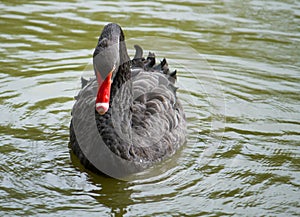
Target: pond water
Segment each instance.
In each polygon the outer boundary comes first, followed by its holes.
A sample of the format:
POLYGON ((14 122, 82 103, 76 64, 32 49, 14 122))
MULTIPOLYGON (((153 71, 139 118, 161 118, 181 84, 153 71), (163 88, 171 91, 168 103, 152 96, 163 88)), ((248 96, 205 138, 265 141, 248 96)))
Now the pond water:
POLYGON ((0 216, 206 216, 300 216, 300 83, 300 2, 295 0, 273 1, 216 1, 130 1, 104 2, 100 1, 1 1, 0 14, 0 65, 0 216), (179 96, 184 105, 188 123, 188 141, 172 158, 124 181, 95 175, 81 167, 77 159, 68 152, 69 126, 74 97, 80 88, 80 77, 84 75, 91 62, 93 50, 103 26, 109 22, 117 22, 123 27, 129 52, 132 56, 135 42, 143 45, 145 52, 154 51, 159 59, 166 57, 171 69, 178 69, 179 96))

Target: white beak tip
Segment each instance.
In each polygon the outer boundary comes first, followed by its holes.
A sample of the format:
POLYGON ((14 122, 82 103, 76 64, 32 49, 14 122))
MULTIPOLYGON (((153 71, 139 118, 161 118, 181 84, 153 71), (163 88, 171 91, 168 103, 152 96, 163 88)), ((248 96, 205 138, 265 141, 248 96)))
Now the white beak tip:
POLYGON ((108 111, 109 107, 109 103, 96 103, 96 111, 101 115, 103 115, 108 111))

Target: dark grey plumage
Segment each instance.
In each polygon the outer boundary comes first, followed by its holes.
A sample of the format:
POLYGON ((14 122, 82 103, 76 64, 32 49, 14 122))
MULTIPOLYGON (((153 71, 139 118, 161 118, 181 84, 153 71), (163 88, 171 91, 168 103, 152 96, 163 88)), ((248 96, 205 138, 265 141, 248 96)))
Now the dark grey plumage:
MULTIPOLYGON (((145 168, 173 154, 185 141, 185 132, 186 124, 183 109, 176 95, 177 88, 175 87, 176 75, 176 71, 170 72, 166 59, 164 59, 157 65, 154 53, 149 53, 146 59, 143 56, 143 49, 139 46, 135 44, 136 54, 132 60, 128 60, 127 50, 125 44, 120 49, 120 65, 114 78, 111 91, 110 106, 109 110, 103 115, 99 115, 98 112, 94 111, 95 119, 98 131, 107 147, 116 155, 142 168, 145 168)), ((80 147, 85 146, 85 148, 90 144, 78 144, 72 119, 70 129, 70 147, 85 167, 99 173, 97 168, 90 162, 82 151, 80 147)), ((85 84, 76 98, 77 100, 73 108, 73 111, 85 104, 88 98, 92 98, 97 90, 97 82, 95 78, 87 82, 83 81, 85 84)), ((77 113, 77 124, 84 120, 84 111, 77 113)), ((86 136, 89 136, 90 129, 87 126, 81 133, 86 136)), ((124 35, 120 28, 121 34, 120 41, 124 41, 124 35)), ((106 162, 113 165, 116 162, 106 162)))

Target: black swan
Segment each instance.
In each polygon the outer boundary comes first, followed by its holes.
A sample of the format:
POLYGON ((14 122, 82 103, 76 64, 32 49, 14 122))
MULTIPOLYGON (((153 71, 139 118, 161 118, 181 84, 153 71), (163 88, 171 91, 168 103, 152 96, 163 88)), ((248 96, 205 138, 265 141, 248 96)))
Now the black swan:
POLYGON ((121 177, 138 172, 171 155, 185 142, 186 121, 183 109, 176 95, 177 89, 174 85, 176 80, 176 71, 170 72, 165 58, 159 64, 155 64, 155 55, 149 52, 148 58, 143 58, 143 49, 135 44, 136 54, 130 61, 125 43, 124 33, 118 24, 110 23, 105 26, 100 36, 93 55, 93 63, 95 74, 95 78, 88 80, 82 79, 82 89, 76 97, 76 101, 72 110, 72 118, 70 126, 70 148, 84 166, 95 172, 100 172, 113 177, 121 177))

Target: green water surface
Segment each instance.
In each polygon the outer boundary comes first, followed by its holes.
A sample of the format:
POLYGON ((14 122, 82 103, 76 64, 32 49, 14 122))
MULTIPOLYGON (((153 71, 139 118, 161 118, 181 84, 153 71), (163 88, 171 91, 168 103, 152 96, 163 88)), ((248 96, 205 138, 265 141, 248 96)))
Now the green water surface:
POLYGON ((291 0, 277 1, 234 0, 222 1, 168 1, 54 1, 10 1, 0 1, 0 216, 300 216, 300 24, 300 2, 291 0), (117 22, 123 27, 130 55, 134 53, 133 44, 138 43, 144 46, 145 52, 154 51, 159 59, 167 57, 171 69, 178 69, 179 96, 183 103, 188 123, 188 142, 175 156, 152 168, 125 181, 94 175, 82 168, 75 157, 68 152, 69 126, 74 98, 80 88, 80 77, 86 73, 91 61, 93 50, 103 26, 109 22, 117 22))

